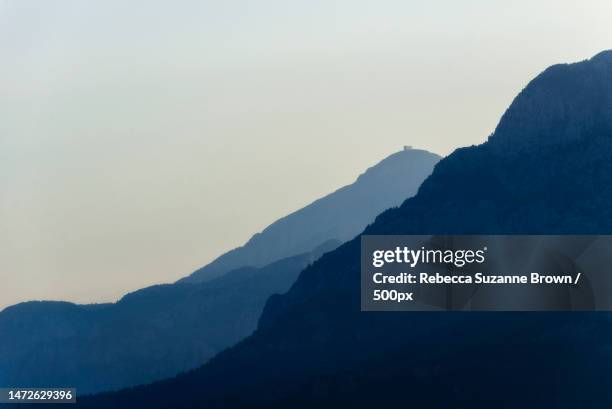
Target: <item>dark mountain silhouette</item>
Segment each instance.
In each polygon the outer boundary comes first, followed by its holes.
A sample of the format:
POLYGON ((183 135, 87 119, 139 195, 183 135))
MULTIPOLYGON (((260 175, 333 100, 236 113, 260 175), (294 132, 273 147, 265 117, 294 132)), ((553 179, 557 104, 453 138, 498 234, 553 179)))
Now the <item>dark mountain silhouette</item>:
MULTIPOLYGON (((359 237, 328 253, 304 270, 287 295, 270 297, 256 332, 198 369, 152 385, 82 400, 82 407, 212 408, 259 407, 263 408, 362 407, 510 407, 611 407, 612 401, 608 378, 612 370, 612 316, 608 313, 426 313, 368 313, 360 311, 359 276, 359 237)), ((487 143, 458 150, 440 162, 414 198, 406 200, 401 207, 384 212, 364 232, 368 234, 469 234, 486 233, 509 234, 611 234, 612 228, 612 54, 610 50, 581 63, 552 66, 533 80, 515 99, 487 143)))
POLYGON ((336 247, 341 243, 329 240, 312 252, 286 258, 261 268, 249 267, 239 268, 206 283, 157 285, 128 294, 115 304, 77 305, 66 302, 27 302, 7 308, 0 315, 0 385, 16 387, 26 385, 37 387, 71 385, 83 393, 112 389, 151 382, 200 365, 219 351, 236 343, 254 330, 266 300, 271 294, 286 292, 302 269, 325 252, 336 247))
POLYGON ((262 266, 288 256, 310 251, 324 241, 332 239, 342 242, 351 239, 357 234, 381 212, 391 207, 399 206, 406 198, 413 196, 425 178, 430 175, 435 165, 440 159, 438 155, 422 150, 407 148, 388 157, 366 171, 352 184, 344 187, 275 222, 259 233, 254 235, 244 246, 231 250, 179 282, 201 282, 217 277, 234 268, 245 266, 262 266))
POLYGON ((29 302, 10 307, 0 313, 0 386, 36 386, 69 385, 77 387, 80 393, 90 393, 152 382, 201 365, 218 352, 234 344, 248 335, 255 329, 266 299, 272 294, 285 292, 308 263, 341 243, 335 238, 347 238, 364 228, 382 210, 401 203, 401 198, 415 193, 419 185, 431 172, 440 157, 427 151, 409 149, 391 155, 361 175, 354 184, 345 187, 278 221, 249 241, 246 245, 223 256, 191 278, 172 285, 157 285, 128 294, 115 304, 79 305, 63 302, 29 302), (393 190, 385 180, 402 181, 400 189, 393 190))

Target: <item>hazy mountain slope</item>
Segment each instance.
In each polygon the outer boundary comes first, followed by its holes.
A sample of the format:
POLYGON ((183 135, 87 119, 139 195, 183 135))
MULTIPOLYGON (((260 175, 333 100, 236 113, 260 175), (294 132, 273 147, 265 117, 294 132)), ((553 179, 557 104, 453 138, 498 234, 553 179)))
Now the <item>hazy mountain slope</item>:
MULTIPOLYGON (((608 379, 612 368, 612 316, 608 313, 366 313, 359 311, 359 238, 354 239, 324 256, 302 272, 288 294, 270 298, 255 334, 221 354, 202 367, 185 375, 134 390, 98 396, 80 403, 85 407, 124 407, 173 408, 196 407, 429 407, 610 407, 612 402, 608 379)), ((612 234, 612 121, 612 52, 608 51, 581 63, 551 67, 534 79, 513 102, 487 144, 458 150, 440 162, 414 198, 382 214, 364 231, 369 234, 503 233, 612 234)))
POLYGON ((254 330, 266 300, 271 294, 285 292, 295 280, 299 272, 323 253, 336 247, 338 242, 328 241, 313 252, 286 258, 261 268, 246 267, 232 271, 217 279, 197 284, 190 283, 154 286, 128 294, 115 304, 105 304, 97 306, 79 305, 63 302, 29 302, 10 307, 0 313, 0 386, 74 386, 81 393, 114 389, 154 381, 200 365, 219 351, 239 341, 254 330))
POLYGON ((380 210, 400 204, 402 199, 415 193, 418 186, 432 170, 439 157, 428 152, 410 149, 393 154, 361 175, 355 183, 343 188, 276 222, 241 248, 224 255, 193 277, 172 285, 152 286, 127 295, 117 303, 97 306, 79 306, 68 303, 26 303, 11 307, 0 313, 0 385, 74 385, 80 393, 110 390, 154 381, 200 365, 216 353, 239 341, 254 330, 265 300, 271 294, 286 291, 306 264, 341 243, 336 238, 348 238, 366 226, 380 210), (382 181, 387 179, 403 186, 395 191, 382 181), (335 212, 346 203, 347 212, 335 212), (322 226, 310 224, 314 221, 322 222, 322 226))
POLYGON ((290 255, 309 251, 320 243, 332 239, 343 242, 354 237, 383 210, 399 205, 407 198, 413 196, 425 178, 430 175, 435 165, 441 158, 437 155, 423 150, 407 149, 391 155, 366 171, 352 184, 344 187, 273 223, 260 233, 256 234, 243 246, 226 253, 180 282, 194 282, 205 281, 218 276, 234 268, 245 266, 261 266, 290 255))

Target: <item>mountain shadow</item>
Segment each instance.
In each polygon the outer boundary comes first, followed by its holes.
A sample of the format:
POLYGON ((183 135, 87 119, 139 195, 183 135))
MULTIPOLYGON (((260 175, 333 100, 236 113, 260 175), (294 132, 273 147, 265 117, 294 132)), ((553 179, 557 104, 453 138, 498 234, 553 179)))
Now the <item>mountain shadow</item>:
MULTIPOLYGON (((439 408, 456 407, 490 408, 545 407, 564 408, 612 406, 609 378, 612 368, 612 316, 608 313, 542 313, 428 312, 384 313, 360 312, 360 245, 358 236, 306 268, 286 295, 270 297, 256 333, 194 371, 144 387, 82 399, 82 407, 212 408, 413 407, 439 408)), ((363 233, 369 234, 612 234, 612 50, 579 63, 552 66, 539 75, 517 96, 486 143, 458 150, 441 161, 413 198, 379 216, 363 233)))

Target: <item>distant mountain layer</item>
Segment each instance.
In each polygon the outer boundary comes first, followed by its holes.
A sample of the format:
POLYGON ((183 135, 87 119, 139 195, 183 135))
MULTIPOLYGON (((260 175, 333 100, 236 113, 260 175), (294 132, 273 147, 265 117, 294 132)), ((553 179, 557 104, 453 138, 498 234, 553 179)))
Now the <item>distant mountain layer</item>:
POLYGON ((51 386, 70 385, 78 388, 79 394, 109 390, 151 382, 201 365, 218 352, 236 343, 251 333, 255 328, 265 301, 271 294, 286 292, 297 277, 298 272, 324 252, 337 247, 341 240, 351 238, 372 221, 380 210, 400 204, 402 200, 414 193, 439 160, 437 155, 419 150, 405 150, 390 156, 361 175, 354 184, 343 188, 278 221, 253 238, 244 246, 228 253, 193 275, 173 285, 152 286, 127 295, 116 304, 85 306, 56 302, 37 302, 20 304, 0 312, 0 386, 51 386))
MULTIPOLYGON (((222 353, 201 368, 175 378, 136 389, 81 400, 82 407, 213 408, 411 407, 442 408, 447 407, 494 408, 540 407, 545 408, 612 407, 609 379, 612 368, 612 316, 608 313, 372 313, 360 312, 359 237, 328 253, 301 273, 298 280, 287 294, 270 298, 256 332, 238 345, 222 353)), ((612 50, 580 63, 551 67, 538 76, 518 95, 501 120, 494 134, 483 145, 460 149, 440 162, 414 198, 405 201, 401 207, 383 212, 364 234, 612 234, 612 50)))
POLYGON ((343 242, 354 237, 383 210, 400 205, 405 199, 414 195, 425 178, 430 175, 440 156, 423 150, 406 149, 388 157, 369 169, 352 184, 342 188, 273 223, 260 233, 256 234, 243 246, 227 252, 209 264, 179 282, 201 282, 217 277, 234 268, 245 266, 262 266, 291 255, 310 251, 320 243, 331 239, 343 242))
POLYGON ((65 302, 28 302, 9 307, 0 313, 0 384, 4 387, 37 387, 66 386, 77 387, 79 394, 120 388, 154 381, 200 365, 221 350, 238 342, 254 330, 266 300, 271 294, 287 292, 301 270, 325 252, 337 247, 340 242, 328 241, 312 252, 283 259, 261 268, 247 267, 237 269, 209 282, 196 284, 188 283, 154 286, 128 294, 115 304, 89 305, 77 305, 65 302))

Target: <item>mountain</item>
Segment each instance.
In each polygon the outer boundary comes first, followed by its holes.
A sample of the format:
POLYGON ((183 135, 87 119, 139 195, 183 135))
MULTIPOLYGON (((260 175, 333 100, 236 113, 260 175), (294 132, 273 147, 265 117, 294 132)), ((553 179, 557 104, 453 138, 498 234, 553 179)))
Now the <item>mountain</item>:
POLYGON ((351 239, 356 235, 382 211, 400 204, 407 198, 413 196, 425 178, 430 175, 435 165, 440 159, 438 155, 422 150, 408 148, 391 155, 366 171, 352 184, 344 187, 275 222, 259 233, 254 235, 244 246, 232 250, 178 282, 203 282, 219 276, 232 269, 244 266, 261 266, 291 255, 310 251, 322 242, 332 239, 342 242, 351 239), (402 183, 389 183, 390 179, 402 183))
POLYGON ((303 268, 322 254, 338 246, 341 239, 347 238, 364 228, 381 210, 400 204, 402 199, 414 193, 439 159, 437 155, 421 150, 408 149, 393 154, 362 174, 354 184, 345 187, 276 222, 240 248, 228 253, 189 278, 172 285, 157 285, 128 294, 115 304, 79 305, 63 302, 29 302, 10 307, 0 313, 0 386, 39 386, 70 385, 76 387, 80 394, 111 390, 155 381, 201 365, 217 353, 246 337, 255 329, 265 301, 270 295, 287 291, 303 268), (402 181, 395 192, 384 180, 402 181), (336 212, 345 205, 347 212, 336 212))
POLYGON ((203 283, 193 284, 189 283, 152 286, 126 295, 115 304, 77 305, 65 302, 28 302, 9 307, 0 313, 0 385, 17 387, 27 385, 34 387, 72 385, 81 393, 118 389, 122 387, 151 382, 200 365, 221 350, 238 342, 254 330, 266 300, 271 294, 285 292, 295 280, 299 272, 322 254, 338 246, 339 242, 327 241, 312 252, 289 257, 260 268, 244 267, 229 272, 222 277, 203 283))
MULTIPOLYGON (((612 315, 599 312, 548 313, 440 312, 380 313, 360 311, 360 245, 358 236, 307 267, 286 295, 270 297, 255 333, 194 371, 152 385, 81 400, 81 407, 214 408, 428 407, 514 408, 519 407, 611 407, 612 401, 608 380, 612 369, 612 315)), ((485 144, 460 149, 441 161, 413 198, 381 214, 363 233, 370 234, 612 234, 612 50, 579 63, 553 66, 539 75, 516 97, 485 144)))

